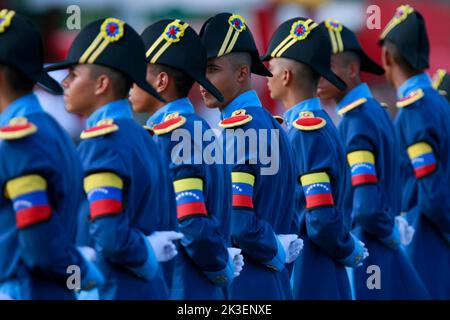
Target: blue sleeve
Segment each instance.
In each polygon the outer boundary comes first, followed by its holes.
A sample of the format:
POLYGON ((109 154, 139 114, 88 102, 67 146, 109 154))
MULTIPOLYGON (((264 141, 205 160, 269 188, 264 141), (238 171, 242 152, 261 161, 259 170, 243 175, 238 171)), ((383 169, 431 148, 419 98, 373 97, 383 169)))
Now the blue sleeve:
POLYGON ((395 236, 395 222, 391 212, 384 208, 383 190, 378 182, 379 165, 376 161, 377 147, 376 137, 372 137, 374 130, 369 127, 362 127, 361 122, 356 118, 352 118, 347 126, 345 132, 343 132, 345 142, 347 162, 350 168, 353 193, 353 214, 354 220, 362 229, 387 245, 391 247, 399 245, 398 240, 395 236))
POLYGON ((84 260, 75 247, 73 239, 67 234, 53 201, 54 197, 51 191, 59 188, 52 181, 51 177, 60 176, 61 173, 55 172, 50 159, 41 155, 33 144, 27 144, 25 139, 6 143, 2 149, 5 154, 16 154, 15 161, 5 162, 2 158, 2 178, 5 182, 5 191, 10 199, 16 218, 16 225, 18 229, 18 240, 22 260, 28 268, 44 273, 50 278, 65 284, 68 276, 67 268, 72 265, 81 267, 82 285, 90 282, 90 286, 96 286, 102 283, 103 279, 96 268, 84 260), (29 203, 23 207, 22 203, 29 203), (92 269, 92 273, 87 271, 92 269))
POLYGON ((350 254, 354 248, 354 244, 344 225, 345 221, 342 210, 339 210, 335 205, 337 194, 343 191, 339 188, 342 177, 346 172, 340 172, 340 162, 343 160, 336 158, 335 142, 331 141, 325 132, 326 128, 317 131, 303 132, 296 137, 293 142, 293 146, 297 161, 297 165, 300 171, 298 179, 299 187, 303 189, 302 196, 299 200, 305 208, 305 222, 308 235, 312 242, 333 258, 339 260, 344 258, 350 254))
POLYGON ((443 153, 446 148, 442 146, 449 141, 441 141, 444 130, 442 121, 438 118, 439 109, 436 110, 436 114, 432 114, 429 119, 422 115, 420 108, 413 108, 416 106, 409 106, 400 112, 398 124, 403 146, 407 151, 417 182, 417 203, 420 212, 426 216, 438 229, 447 239, 450 232, 450 205, 448 177, 444 169, 449 155, 443 153))
POLYGON ((81 143, 79 150, 85 173, 85 190, 88 194, 88 199, 90 203, 90 233, 95 245, 96 252, 101 252, 104 257, 112 262, 123 266, 134 272, 137 276, 150 280, 156 275, 159 265, 155 257, 151 246, 143 233, 132 225, 131 220, 132 214, 126 205, 128 186, 129 178, 119 155, 111 145, 105 140, 96 143, 94 138, 81 143), (98 197, 103 189, 107 188, 111 198, 98 197), (107 200, 107 206, 99 207, 96 203, 107 200), (108 185, 101 185, 108 178, 112 179, 108 185))
POLYGON ((173 179, 177 208, 177 213, 179 229, 185 236, 181 239, 181 244, 187 254, 197 267, 217 286, 228 286, 234 277, 233 266, 228 253, 226 239, 221 231, 220 222, 208 209, 209 207, 213 208, 214 204, 209 204, 205 194, 206 189, 214 188, 220 193, 220 181, 207 181, 201 165, 189 164, 171 164, 170 168, 173 179))
POLYGON ((284 260, 285 254, 272 227, 267 221, 260 219, 255 215, 253 207, 253 189, 256 177, 250 165, 235 165, 232 171, 232 195, 231 234, 234 242, 250 257, 254 260, 261 263, 274 270, 281 271, 284 267, 284 260))

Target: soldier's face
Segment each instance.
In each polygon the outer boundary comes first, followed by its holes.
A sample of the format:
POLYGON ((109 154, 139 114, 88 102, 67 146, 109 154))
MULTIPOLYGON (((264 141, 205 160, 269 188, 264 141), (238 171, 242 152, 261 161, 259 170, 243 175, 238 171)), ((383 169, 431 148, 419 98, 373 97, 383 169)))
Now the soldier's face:
MULTIPOLYGON (((327 80, 325 78, 321 77, 318 84, 317 93, 320 99, 325 100, 340 100, 345 93, 332 84, 327 80)), ((342 64, 340 60, 339 55, 333 55, 331 58, 331 68, 333 72, 346 82, 348 78, 348 71, 346 67, 342 64)))
POLYGON ((281 100, 283 97, 284 87, 283 83, 285 83, 286 72, 288 72, 286 68, 284 68, 282 63, 279 58, 272 58, 269 62, 269 71, 272 73, 273 77, 267 77, 267 85, 270 95, 272 99, 281 100))
POLYGON ((95 90, 96 80, 91 77, 91 72, 88 65, 77 65, 70 68, 69 73, 62 82, 62 85, 64 89, 64 99, 67 111, 73 113, 84 115, 89 115, 95 107, 93 103, 95 100, 95 90))
POLYGON ((205 105, 209 108, 217 108, 222 109, 232 101, 237 95, 239 88, 238 73, 226 56, 221 56, 223 57, 213 58, 208 60, 206 76, 211 83, 221 92, 224 98, 224 102, 219 102, 216 98, 202 87, 200 85, 200 91, 205 105))
MULTIPOLYGON (((139 87, 135 83, 130 92, 130 100, 132 107, 135 112, 153 114, 158 108, 159 101, 154 97, 139 87)), ((147 63, 147 73, 146 78, 147 82, 155 88, 157 87, 157 76, 154 75, 151 69, 151 65, 147 63)))

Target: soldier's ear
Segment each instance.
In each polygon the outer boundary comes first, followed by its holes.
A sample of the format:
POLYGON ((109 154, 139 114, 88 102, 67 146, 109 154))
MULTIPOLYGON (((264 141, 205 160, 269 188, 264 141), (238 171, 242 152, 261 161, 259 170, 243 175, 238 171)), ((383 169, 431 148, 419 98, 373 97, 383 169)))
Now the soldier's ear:
POLYGON ((292 70, 285 68, 283 71, 282 79, 282 83, 285 87, 289 85, 293 80, 293 74, 292 70))
POLYGON ((109 90, 114 90, 113 83, 112 79, 108 76, 103 74, 96 78, 95 80, 95 87, 94 94, 96 95, 100 95, 104 94, 109 90))
POLYGON ((170 82, 171 82, 175 81, 169 77, 168 73, 164 72, 159 72, 156 79, 156 83, 155 88, 158 93, 162 93, 162 92, 166 91, 169 86, 170 82))
POLYGON ((389 51, 386 46, 382 46, 381 57, 383 68, 390 67, 393 65, 394 61, 394 59, 392 55, 389 51))
POLYGON ((249 66, 244 64, 240 66, 238 72, 239 70, 238 77, 238 82, 242 83, 243 82, 247 81, 251 74, 251 71, 249 66))

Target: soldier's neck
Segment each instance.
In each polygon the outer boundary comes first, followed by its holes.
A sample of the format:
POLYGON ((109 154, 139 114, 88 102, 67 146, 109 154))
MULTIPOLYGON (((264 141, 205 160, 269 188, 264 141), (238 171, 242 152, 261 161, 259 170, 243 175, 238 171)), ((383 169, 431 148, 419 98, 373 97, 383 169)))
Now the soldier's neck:
POLYGON ((311 89, 307 90, 296 89, 292 89, 287 92, 286 96, 282 99, 281 99, 284 106, 286 110, 288 110, 299 103, 306 100, 317 97, 316 91, 311 89))
POLYGON ((423 71, 412 71, 402 70, 399 66, 396 71, 392 73, 392 83, 397 90, 401 87, 401 85, 405 82, 410 78, 422 72, 423 71))
POLYGON ((30 92, 14 92, 9 90, 5 90, 0 92, 0 113, 2 113, 11 103, 20 98, 26 95, 32 93, 30 92))

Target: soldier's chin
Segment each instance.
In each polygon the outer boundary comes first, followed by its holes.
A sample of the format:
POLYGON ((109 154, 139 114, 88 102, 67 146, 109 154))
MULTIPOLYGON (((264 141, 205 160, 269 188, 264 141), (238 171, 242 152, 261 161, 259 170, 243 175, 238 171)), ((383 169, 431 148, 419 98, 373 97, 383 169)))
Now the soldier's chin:
POLYGON ((214 97, 210 94, 208 94, 203 96, 203 101, 206 107, 212 109, 219 108, 221 105, 221 103, 214 97))
POLYGON ((317 90, 317 95, 320 99, 325 100, 332 99, 333 97, 329 90, 323 89, 325 88, 318 87, 317 90))

